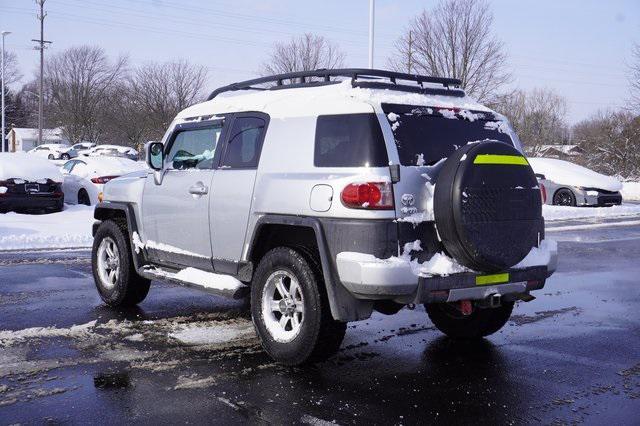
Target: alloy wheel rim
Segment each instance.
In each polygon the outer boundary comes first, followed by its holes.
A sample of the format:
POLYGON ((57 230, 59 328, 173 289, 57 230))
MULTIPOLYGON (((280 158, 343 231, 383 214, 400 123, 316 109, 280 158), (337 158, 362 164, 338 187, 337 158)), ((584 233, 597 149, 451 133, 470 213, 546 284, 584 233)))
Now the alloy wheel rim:
POLYGON ((114 240, 110 237, 104 237, 100 244, 97 251, 97 260, 98 272, 102 285, 107 289, 113 289, 117 283, 120 270, 120 260, 118 248, 114 240))
POLYGON ((276 341, 283 343, 288 343, 295 339, 299 334, 303 324, 305 311, 303 293, 298 281, 294 275, 288 271, 284 270, 277 270, 268 277, 262 294, 262 301, 261 305, 262 315, 267 330, 276 341))

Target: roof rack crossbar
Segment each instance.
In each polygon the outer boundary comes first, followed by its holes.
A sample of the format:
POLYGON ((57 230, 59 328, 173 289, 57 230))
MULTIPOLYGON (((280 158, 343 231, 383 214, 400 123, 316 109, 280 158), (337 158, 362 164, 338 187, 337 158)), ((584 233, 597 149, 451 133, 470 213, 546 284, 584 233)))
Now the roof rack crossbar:
POLYGON ((261 88, 254 86, 267 83, 275 83, 277 88, 285 88, 280 86, 302 87, 313 83, 312 77, 321 78, 326 82, 330 82, 332 77, 343 77, 350 78, 353 86, 359 78, 386 78, 393 84, 397 84, 397 80, 412 81, 418 83, 421 87, 425 83, 438 84, 443 85, 445 89, 454 88, 458 88, 462 85, 460 80, 451 78, 426 76, 414 74, 410 74, 384 70, 372 69, 346 68, 348 69, 320 69, 308 71, 303 71, 287 73, 253 79, 235 83, 221 87, 213 91, 206 100, 210 100, 214 98, 218 95, 225 92, 243 90, 260 90, 261 88), (291 84, 284 84, 285 80, 291 81, 291 84))

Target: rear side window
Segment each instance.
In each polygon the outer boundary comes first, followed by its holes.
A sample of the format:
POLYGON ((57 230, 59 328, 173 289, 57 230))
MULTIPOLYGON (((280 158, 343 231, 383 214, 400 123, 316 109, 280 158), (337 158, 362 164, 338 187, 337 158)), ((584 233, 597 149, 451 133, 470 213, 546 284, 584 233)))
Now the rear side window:
POLYGON ((222 166, 229 168, 256 168, 258 164, 262 143, 266 123, 264 119, 256 117, 239 117, 234 119, 222 166))
POLYGON ((381 129, 375 114, 369 113, 318 116, 315 138, 314 166, 319 167, 384 167, 388 165, 388 157, 381 129))

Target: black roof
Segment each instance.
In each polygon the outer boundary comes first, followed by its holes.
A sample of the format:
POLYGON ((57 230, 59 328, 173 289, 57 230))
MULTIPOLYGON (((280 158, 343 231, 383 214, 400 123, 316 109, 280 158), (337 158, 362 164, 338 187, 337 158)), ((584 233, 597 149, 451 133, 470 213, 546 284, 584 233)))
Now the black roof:
POLYGON ((349 68, 347 69, 320 69, 309 71, 294 72, 263 77, 230 84, 214 90, 209 96, 207 100, 211 100, 221 93, 242 90, 275 90, 289 88, 321 86, 340 83, 339 78, 350 78, 352 87, 360 87, 396 90, 410 92, 460 97, 464 96, 464 91, 460 89, 461 83, 459 79, 402 73, 384 70, 370 69, 349 68), (435 85, 440 85, 443 87, 425 87, 424 83, 435 85), (398 80, 417 84, 398 84, 398 80), (259 87, 268 83, 276 83, 268 87, 259 87))

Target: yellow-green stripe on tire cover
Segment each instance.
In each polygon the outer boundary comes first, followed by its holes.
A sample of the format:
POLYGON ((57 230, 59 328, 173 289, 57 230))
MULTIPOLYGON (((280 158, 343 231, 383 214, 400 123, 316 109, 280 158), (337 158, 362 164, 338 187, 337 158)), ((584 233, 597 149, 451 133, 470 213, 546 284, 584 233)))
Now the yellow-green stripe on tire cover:
POLYGON ((529 164, 525 157, 516 155, 505 155, 483 154, 478 154, 474 160, 474 164, 488 164, 499 165, 497 164, 506 165, 515 165, 528 166, 529 164))

